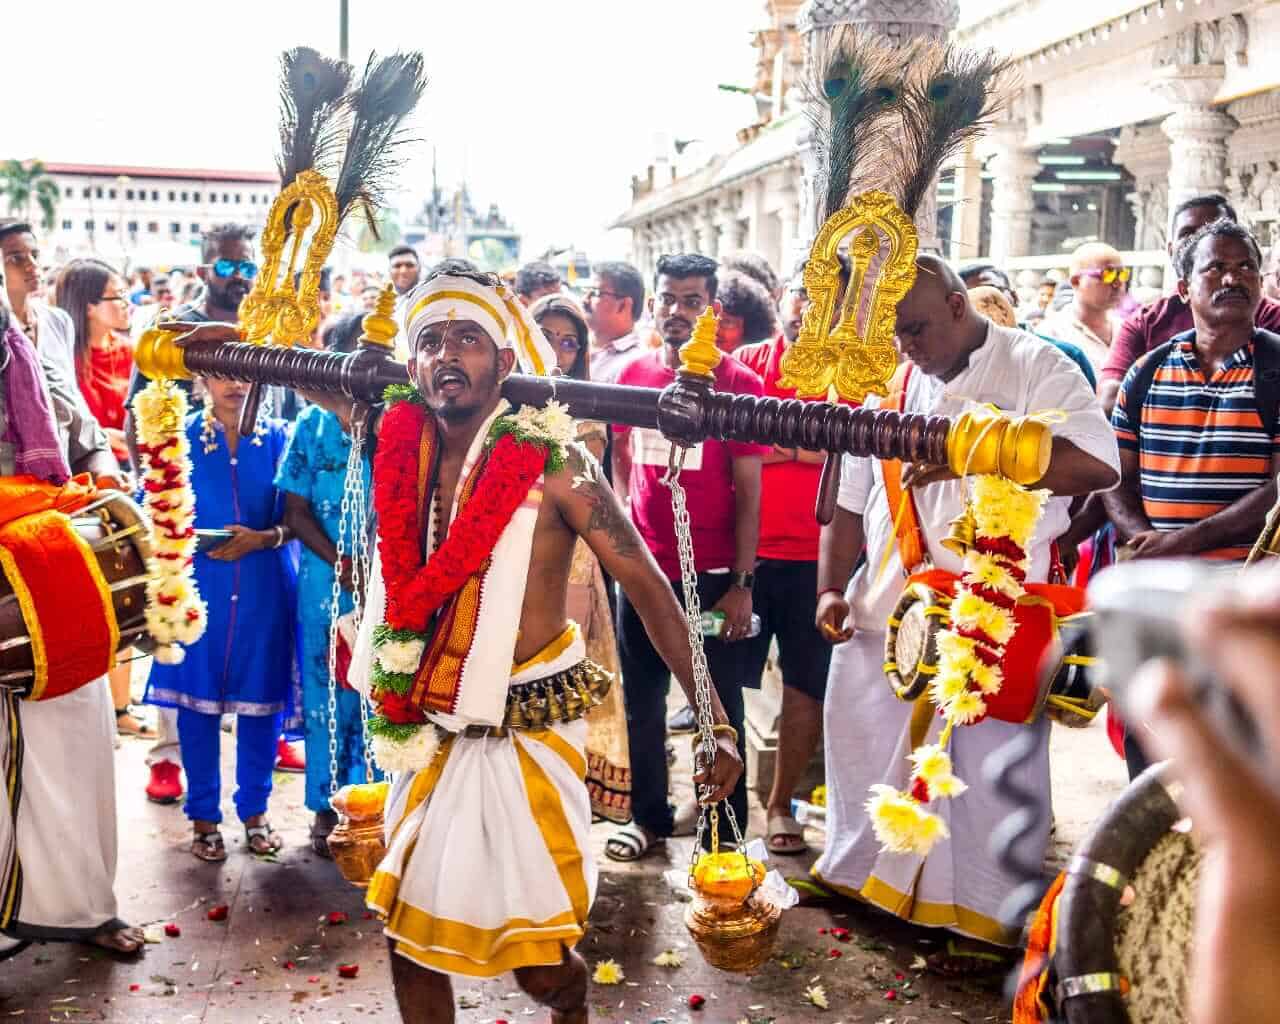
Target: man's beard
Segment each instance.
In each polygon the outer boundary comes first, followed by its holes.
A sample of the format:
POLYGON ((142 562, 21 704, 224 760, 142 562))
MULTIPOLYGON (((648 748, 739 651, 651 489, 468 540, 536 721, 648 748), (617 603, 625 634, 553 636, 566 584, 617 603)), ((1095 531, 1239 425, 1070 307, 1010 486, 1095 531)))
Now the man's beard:
POLYGON ((438 418, 447 422, 461 422, 470 418, 492 398, 496 398, 499 390, 498 368, 495 366, 472 380, 467 394, 456 399, 443 399, 433 406, 433 411, 438 418))

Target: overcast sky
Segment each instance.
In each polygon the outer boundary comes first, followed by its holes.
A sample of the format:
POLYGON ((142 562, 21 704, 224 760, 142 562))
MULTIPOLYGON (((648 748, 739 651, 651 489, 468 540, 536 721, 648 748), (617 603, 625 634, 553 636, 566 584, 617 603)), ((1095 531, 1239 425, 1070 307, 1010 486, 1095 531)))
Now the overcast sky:
MULTIPOLYGON (((465 174, 480 209, 495 201, 525 234, 525 255, 551 244, 584 246, 594 258, 621 254, 619 234, 607 239, 603 229, 630 201, 629 179, 650 161, 655 131, 679 138, 728 139, 750 119, 749 101, 717 91, 718 83, 751 85, 755 66, 750 31, 765 24, 764 0, 351 0, 350 54, 361 65, 370 50, 423 49, 430 81, 414 127, 418 139, 401 180, 410 196, 425 196, 430 184, 432 146, 438 151, 441 183, 451 189, 465 174)), ((97 3, 80 0, 37 0, 5 5, 7 104, 2 158, 259 170, 273 167, 277 115, 276 62, 280 50, 303 44, 337 55, 339 0, 239 0, 97 3), (13 103, 25 86, 27 103, 13 103)))

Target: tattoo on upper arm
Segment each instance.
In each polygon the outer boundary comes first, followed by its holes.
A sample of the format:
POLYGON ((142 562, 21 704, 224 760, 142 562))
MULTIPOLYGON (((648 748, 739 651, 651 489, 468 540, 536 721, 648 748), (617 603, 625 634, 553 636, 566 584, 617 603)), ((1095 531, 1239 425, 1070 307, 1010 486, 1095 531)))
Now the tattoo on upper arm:
POLYGON ((570 468, 574 472, 572 487, 586 502, 590 509, 586 532, 604 531, 617 554, 624 556, 633 556, 641 552, 636 532, 603 478, 599 464, 593 456, 579 445, 570 447, 570 468))

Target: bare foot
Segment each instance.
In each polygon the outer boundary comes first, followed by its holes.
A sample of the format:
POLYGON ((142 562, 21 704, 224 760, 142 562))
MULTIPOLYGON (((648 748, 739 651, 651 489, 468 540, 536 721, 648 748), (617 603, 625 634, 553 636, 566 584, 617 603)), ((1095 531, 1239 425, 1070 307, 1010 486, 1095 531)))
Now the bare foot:
POLYGON ((87 940, 91 944, 121 956, 131 956, 137 954, 145 944, 145 936, 140 928, 129 926, 100 932, 87 940))

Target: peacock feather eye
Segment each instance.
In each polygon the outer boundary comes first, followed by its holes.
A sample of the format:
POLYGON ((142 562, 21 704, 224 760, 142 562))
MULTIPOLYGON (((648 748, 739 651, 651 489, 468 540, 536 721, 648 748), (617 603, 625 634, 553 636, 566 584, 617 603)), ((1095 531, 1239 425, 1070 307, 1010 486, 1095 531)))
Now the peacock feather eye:
POLYGON ((824 94, 828 100, 834 100, 843 95, 851 85, 857 86, 858 73, 848 62, 840 62, 829 69, 823 84, 824 94))
POLYGON ((955 85, 954 79, 948 76, 939 79, 929 85, 928 92, 929 100, 934 103, 945 103, 950 97, 955 85))

